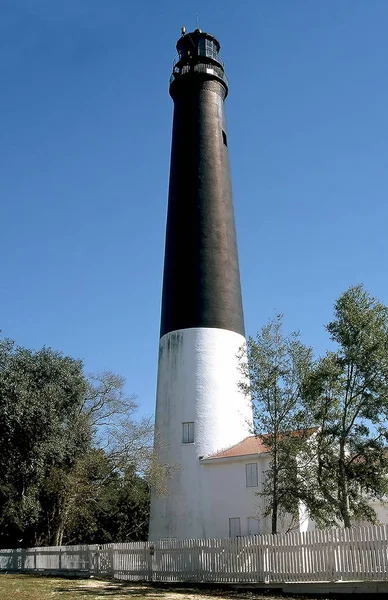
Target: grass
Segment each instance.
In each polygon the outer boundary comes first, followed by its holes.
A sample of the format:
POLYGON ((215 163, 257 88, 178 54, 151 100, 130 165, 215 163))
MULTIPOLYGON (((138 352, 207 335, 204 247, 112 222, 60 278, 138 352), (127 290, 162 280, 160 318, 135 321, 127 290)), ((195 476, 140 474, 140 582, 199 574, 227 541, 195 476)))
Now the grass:
POLYGON ((110 581, 91 579, 78 580, 19 574, 0 574, 0 600, 230 600, 284 600, 284 597, 248 592, 238 592, 230 590, 216 590, 208 591, 201 589, 157 587, 141 583, 110 581))
POLYGON ((86 580, 64 579, 40 576, 0 574, 0 600, 100 600, 104 599, 115 600, 143 600, 147 597, 153 600, 164 594, 159 594, 157 590, 139 584, 131 585, 123 582, 113 582, 90 579, 86 580))

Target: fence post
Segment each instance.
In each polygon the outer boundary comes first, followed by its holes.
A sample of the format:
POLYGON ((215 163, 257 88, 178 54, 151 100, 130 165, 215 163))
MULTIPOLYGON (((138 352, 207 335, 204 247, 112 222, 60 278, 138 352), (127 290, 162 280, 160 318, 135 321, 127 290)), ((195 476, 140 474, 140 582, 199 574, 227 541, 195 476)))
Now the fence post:
POLYGON ((114 549, 113 545, 111 546, 110 546, 108 550, 110 557, 110 573, 112 578, 114 578, 115 571, 114 566, 114 549))
POLYGON ((87 545, 86 560, 86 567, 90 575, 94 572, 95 568, 94 561, 93 549, 92 549, 91 545, 87 545))
POLYGON ((155 548, 154 544, 150 544, 149 548, 148 559, 148 581, 152 583, 153 577, 153 559, 155 552, 155 548))
POLYGON ((96 575, 99 575, 100 573, 100 546, 97 546, 95 557, 96 559, 96 575))
POLYGON ((16 549, 14 550, 12 550, 12 569, 15 571, 19 570, 18 563, 19 563, 18 558, 18 550, 16 549))
POLYGON ((89 545, 87 545, 87 547, 85 555, 85 567, 89 574, 90 577, 91 573, 91 550, 89 545))
POLYGON ((21 550, 21 570, 24 571, 25 569, 26 551, 25 547, 24 549, 23 547, 21 550))
POLYGON ((269 546, 270 542, 268 533, 265 537, 265 546, 263 554, 263 567, 264 583, 270 583, 270 572, 271 568, 270 561, 270 550, 269 546))
POLYGON ((328 554, 329 560, 329 570, 328 577, 333 582, 337 580, 337 565, 338 561, 337 554, 338 556, 337 540, 336 531, 330 531, 329 534, 328 554))

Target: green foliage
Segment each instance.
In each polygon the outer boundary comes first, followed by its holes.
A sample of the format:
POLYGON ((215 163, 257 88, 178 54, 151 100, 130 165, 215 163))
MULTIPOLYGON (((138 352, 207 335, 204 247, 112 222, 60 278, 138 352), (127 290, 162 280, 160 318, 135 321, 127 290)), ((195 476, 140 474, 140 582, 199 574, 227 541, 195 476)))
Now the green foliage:
POLYGON ((82 362, 47 348, 33 351, 17 346, 11 340, 1 340, 0 345, 0 546, 5 547, 75 543, 118 541, 145 538, 148 523, 149 487, 143 476, 153 470, 152 441, 152 427, 148 419, 138 421, 135 417, 137 407, 134 397, 127 397, 124 392, 124 378, 109 372, 85 378, 82 362))
POLYGON ((361 285, 349 288, 335 303, 333 320, 326 326, 334 347, 314 363, 311 350, 301 343, 297 333, 286 337, 282 331, 282 316, 278 317, 262 328, 257 337, 248 339, 249 368, 245 370, 243 382, 250 376, 250 385, 242 382, 241 387, 252 396, 255 420, 255 434, 261 434, 270 454, 270 462, 262 493, 266 501, 266 514, 272 515, 272 532, 276 531, 278 514, 285 512, 298 516, 297 508, 302 502, 311 517, 321 526, 344 525, 349 528, 353 522, 375 522, 376 516, 370 500, 384 500, 388 493, 387 417, 388 413, 388 308, 369 294, 361 285))
POLYGON ((88 431, 79 420, 79 412, 86 388, 80 362, 46 348, 36 352, 18 347, 6 340, 0 344, 0 490, 0 527, 3 534, 1 540, 3 545, 17 533, 21 542, 30 541, 40 510, 39 491, 48 467, 55 465, 71 465, 88 446, 88 431))
POLYGON ((261 436, 270 453, 270 463, 267 471, 261 496, 265 499, 266 508, 265 515, 271 515, 272 523, 272 533, 277 533, 279 516, 287 513, 297 518, 299 487, 298 477, 299 463, 297 459, 306 445, 309 435, 306 413, 301 403, 301 388, 303 380, 311 368, 312 358, 312 350, 301 343, 298 332, 288 336, 283 333, 282 314, 262 328, 256 338, 248 338, 248 368, 243 381, 250 381, 240 385, 252 399, 254 411, 254 433, 261 436))
POLYGON ((90 449, 69 472, 57 471, 51 472, 47 478, 44 488, 44 506, 55 506, 51 528, 53 536, 51 541, 53 545, 61 545, 64 539, 70 544, 87 543, 101 543, 133 541, 146 539, 148 528, 149 506, 149 490, 146 481, 131 468, 119 472, 110 456, 100 449, 90 449))
POLYGON ((322 525, 344 524, 348 528, 354 520, 374 521, 376 517, 369 503, 370 498, 382 499, 387 492, 387 459, 386 452, 388 401, 388 308, 367 293, 362 286, 355 286, 346 291, 336 302, 333 321, 326 328, 338 349, 329 352, 317 362, 314 370, 306 380, 304 386, 305 402, 319 427, 316 442, 316 458, 315 467, 310 474, 310 481, 306 488, 306 495, 311 515, 322 525))

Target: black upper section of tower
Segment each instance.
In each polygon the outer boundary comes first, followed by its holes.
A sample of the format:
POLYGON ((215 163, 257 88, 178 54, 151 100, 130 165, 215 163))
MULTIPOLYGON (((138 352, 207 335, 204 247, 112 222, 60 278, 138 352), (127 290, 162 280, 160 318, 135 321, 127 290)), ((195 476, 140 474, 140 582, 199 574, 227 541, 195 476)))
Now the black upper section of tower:
POLYGON ((183 34, 176 44, 177 54, 177 58, 174 62, 173 71, 170 80, 170 90, 173 96, 174 83, 181 79, 181 75, 189 75, 200 74, 204 77, 208 76, 213 79, 215 76, 225 86, 225 97, 228 92, 228 84, 222 60, 219 54, 220 48, 220 44, 215 37, 197 28, 195 31, 183 34))
POLYGON ((169 92, 174 100, 174 110, 163 286, 161 324, 161 336, 175 330, 197 327, 216 328, 237 332, 244 335, 244 325, 228 153, 223 101, 228 91, 223 65, 219 56, 220 43, 212 36, 197 30, 182 36, 177 44, 178 59, 175 65, 169 92))

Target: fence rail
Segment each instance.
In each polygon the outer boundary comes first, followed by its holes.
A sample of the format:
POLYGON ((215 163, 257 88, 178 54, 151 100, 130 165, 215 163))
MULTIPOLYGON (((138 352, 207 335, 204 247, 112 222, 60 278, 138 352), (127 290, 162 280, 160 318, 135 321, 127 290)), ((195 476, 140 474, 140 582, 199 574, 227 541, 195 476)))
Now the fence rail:
POLYGON ((129 543, 125 544, 89 545, 0 550, 0 571, 49 572, 84 572, 90 575, 104 575, 127 580, 170 582, 276 583, 350 581, 388 581, 388 525, 381 525, 346 529, 317 530, 305 533, 295 533, 237 538, 129 543))

